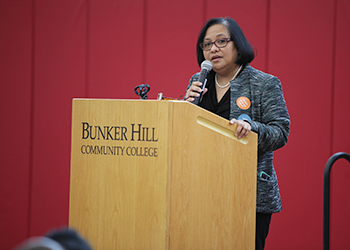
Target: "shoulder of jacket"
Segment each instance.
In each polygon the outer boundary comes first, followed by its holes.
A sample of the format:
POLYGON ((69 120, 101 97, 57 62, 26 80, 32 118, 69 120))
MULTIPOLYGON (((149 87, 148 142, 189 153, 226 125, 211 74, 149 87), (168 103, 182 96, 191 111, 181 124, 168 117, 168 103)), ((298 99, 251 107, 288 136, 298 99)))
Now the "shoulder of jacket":
POLYGON ((253 81, 254 79, 254 83, 256 84, 260 84, 265 83, 274 79, 278 80, 279 79, 275 76, 264 72, 260 70, 256 69, 249 65, 247 65, 247 72, 250 76, 253 81))

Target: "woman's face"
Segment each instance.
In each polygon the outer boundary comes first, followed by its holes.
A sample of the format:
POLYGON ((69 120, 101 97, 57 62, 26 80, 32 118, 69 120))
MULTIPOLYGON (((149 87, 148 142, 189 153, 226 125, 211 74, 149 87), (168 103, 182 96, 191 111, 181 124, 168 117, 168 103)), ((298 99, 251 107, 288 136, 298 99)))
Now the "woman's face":
MULTIPOLYGON (((204 58, 212 63, 213 69, 217 74, 228 75, 232 74, 236 69, 238 65, 235 62, 237 61, 238 53, 237 49, 232 41, 229 41, 226 46, 222 48, 218 48, 214 43, 211 48, 212 49, 203 52, 204 58)), ((230 38, 230 34, 228 30, 224 25, 220 24, 216 24, 208 28, 204 38, 203 42, 213 42, 221 38, 230 38)))

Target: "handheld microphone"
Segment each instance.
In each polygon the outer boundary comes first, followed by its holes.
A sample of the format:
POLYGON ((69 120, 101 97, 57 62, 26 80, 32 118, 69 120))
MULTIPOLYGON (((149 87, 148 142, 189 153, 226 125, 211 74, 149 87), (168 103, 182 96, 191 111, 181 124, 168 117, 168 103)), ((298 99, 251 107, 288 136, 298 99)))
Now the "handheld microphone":
POLYGON ((206 79, 208 73, 212 68, 212 63, 210 61, 206 60, 201 63, 201 69, 198 81, 202 83, 201 90, 202 88, 202 92, 200 92, 200 95, 201 96, 193 98, 195 99, 193 103, 197 106, 202 96, 203 91, 205 87, 207 81, 207 77, 206 79))

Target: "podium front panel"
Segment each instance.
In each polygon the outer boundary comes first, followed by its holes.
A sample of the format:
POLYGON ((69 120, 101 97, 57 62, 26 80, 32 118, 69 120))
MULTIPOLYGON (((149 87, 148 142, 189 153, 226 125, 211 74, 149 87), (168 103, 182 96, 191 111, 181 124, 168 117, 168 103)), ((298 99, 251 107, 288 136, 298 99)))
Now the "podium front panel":
POLYGON ((79 230, 91 243, 94 249, 231 249, 254 249, 255 239, 256 167, 257 161, 257 135, 252 131, 246 139, 238 140, 234 135, 235 127, 226 120, 192 104, 181 101, 162 101, 74 99, 73 104, 69 225, 79 230))
POLYGON ((141 102, 137 100, 94 100, 74 99, 73 104, 71 172, 70 205, 69 224, 80 231, 91 243, 94 249, 167 249, 168 239, 168 192, 168 157, 169 105, 158 105, 158 102, 141 102))

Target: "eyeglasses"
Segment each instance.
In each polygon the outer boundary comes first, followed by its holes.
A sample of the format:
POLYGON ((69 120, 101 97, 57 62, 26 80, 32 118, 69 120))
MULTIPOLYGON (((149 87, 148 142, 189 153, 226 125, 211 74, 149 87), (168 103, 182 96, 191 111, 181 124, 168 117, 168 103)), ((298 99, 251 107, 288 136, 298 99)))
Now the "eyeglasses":
POLYGON ((200 46, 202 50, 206 51, 211 49, 213 44, 215 44, 217 48, 222 48, 226 46, 227 46, 227 45, 229 41, 234 41, 230 38, 222 38, 218 39, 213 42, 208 42, 210 41, 200 43, 200 46))

